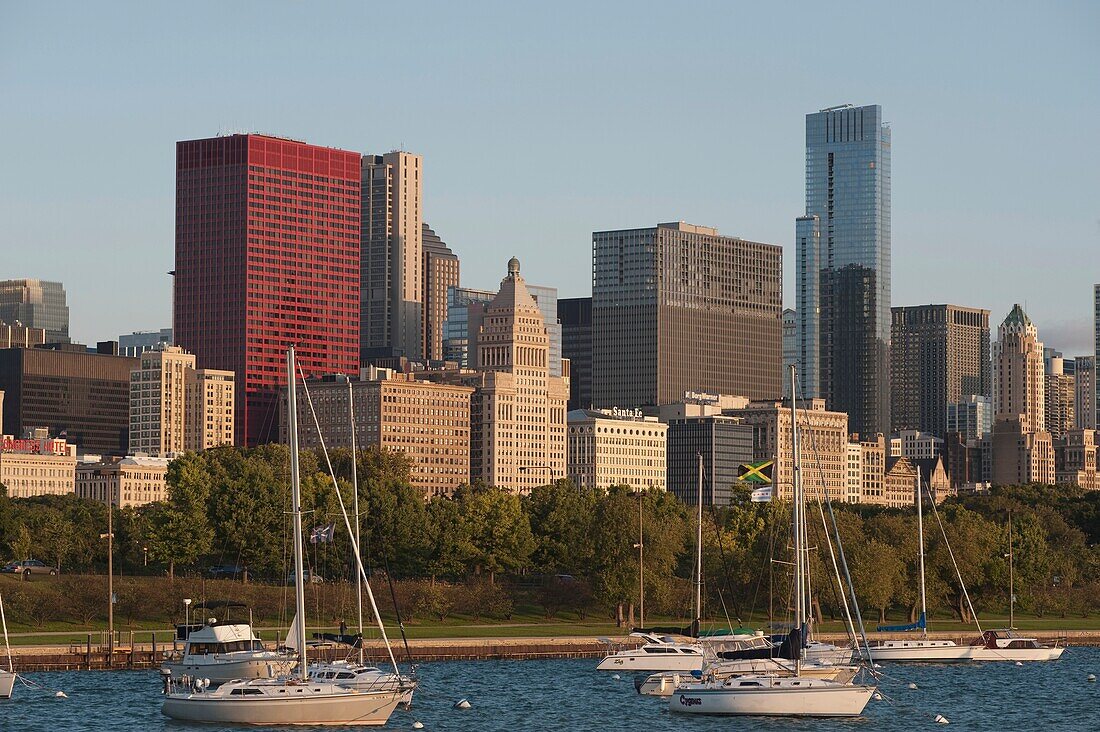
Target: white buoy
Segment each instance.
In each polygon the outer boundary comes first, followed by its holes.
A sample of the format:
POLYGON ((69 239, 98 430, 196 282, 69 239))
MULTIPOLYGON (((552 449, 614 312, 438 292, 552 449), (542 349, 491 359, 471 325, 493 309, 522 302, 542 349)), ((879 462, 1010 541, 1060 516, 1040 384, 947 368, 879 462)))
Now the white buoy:
POLYGON ((622 677, 618 674, 614 674, 612 677, 613 680, 620 680, 621 678, 622 677))
POLYGON ((54 696, 57 698, 68 698, 66 693, 62 691, 57 691, 54 696))
POLYGON ((1090 682, 1095 682, 1096 680, 1096 675, 1091 673, 1087 675, 1087 681, 1090 682))
POLYGON ((1023 666, 1024 664, 1022 662, 1018 661, 1014 663, 1016 664, 1014 665, 1019 666, 1023 666))
POLYGON ((949 720, 942 715, 937 714, 934 719, 935 722, 941 724, 949 724, 949 720))
POLYGON ((879 701, 883 698, 880 692, 877 691, 873 693, 872 698, 879 701))
POLYGON ((910 682, 908 685, 908 689, 914 690, 918 689, 918 685, 914 682, 910 682))
POLYGON ((471 704, 467 699, 463 698, 454 704, 454 708, 459 709, 471 709, 471 704))
POLYGON ((417 720, 412 725, 414 729, 423 729, 424 727, 423 723, 418 720, 417 720))
POLYGON ((874 668, 882 668, 881 664, 877 663, 875 663, 873 664, 874 668))

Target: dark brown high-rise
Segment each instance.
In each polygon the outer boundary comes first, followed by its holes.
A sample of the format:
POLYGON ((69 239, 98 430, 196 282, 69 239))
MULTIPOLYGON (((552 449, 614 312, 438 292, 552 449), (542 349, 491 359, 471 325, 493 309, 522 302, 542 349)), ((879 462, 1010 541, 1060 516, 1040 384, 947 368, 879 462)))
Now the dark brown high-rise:
POLYGON ((990 354, 989 311, 952 305, 922 305, 892 308, 891 357, 891 409, 893 430, 921 430, 943 438, 946 432, 947 404, 962 402, 969 395, 990 396, 992 392, 990 354))
POLYGON ((782 249, 778 246, 719 235, 716 229, 677 222, 641 229, 595 232, 593 236, 592 359, 592 401, 596 407, 632 407, 678 402, 688 390, 740 395, 755 399, 779 398, 781 394, 782 330, 782 249))

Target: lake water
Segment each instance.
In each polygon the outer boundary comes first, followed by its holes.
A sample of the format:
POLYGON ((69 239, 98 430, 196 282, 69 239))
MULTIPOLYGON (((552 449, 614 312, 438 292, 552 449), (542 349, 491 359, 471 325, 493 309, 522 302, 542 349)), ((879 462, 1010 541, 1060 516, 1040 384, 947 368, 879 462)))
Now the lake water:
MULTIPOLYGON (((1060 661, 1048 663, 941 666, 886 666, 882 689, 894 702, 872 700, 862 719, 838 720, 726 718, 686 716, 667 713, 667 700, 637 696, 629 675, 615 681, 612 675, 594 671, 595 660, 447 662, 422 664, 418 669, 422 682, 413 711, 396 711, 386 729, 410 730, 419 719, 427 731, 466 730, 479 732, 529 730, 572 732, 704 730, 888 730, 941 729, 931 718, 940 713, 950 721, 949 730, 997 730, 1088 731, 1100 729, 1100 684, 1085 681, 1089 673, 1100 675, 1100 648, 1070 648, 1060 661), (473 704, 470 710, 455 710, 452 704, 465 697, 473 704)), ((27 674, 28 678, 52 691, 46 692, 17 685, 14 699, 0 702, 0 729, 15 732, 127 732, 131 730, 218 730, 217 726, 177 723, 161 716, 160 680, 157 672, 68 672, 27 674), (68 699, 54 698, 53 689, 66 691, 68 699)))

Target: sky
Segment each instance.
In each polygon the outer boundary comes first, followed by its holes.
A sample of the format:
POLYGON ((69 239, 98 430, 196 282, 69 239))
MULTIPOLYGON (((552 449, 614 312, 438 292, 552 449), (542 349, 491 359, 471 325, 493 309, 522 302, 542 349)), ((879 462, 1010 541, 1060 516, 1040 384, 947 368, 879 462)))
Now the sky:
POLYGON ((425 219, 461 258, 463 285, 495 289, 515 254, 529 282, 558 287, 562 298, 590 294, 591 232, 683 220, 785 247, 785 304, 794 307, 794 219, 804 212, 804 114, 841 103, 880 104, 892 130, 892 304, 950 303, 990 309, 994 326, 1019 301, 1035 321, 1042 340, 1070 356, 1092 352, 1092 285, 1100 281, 1100 2, 749 3, 703 2, 186 2, 0 2, 0 278, 34 277, 62 281, 67 288, 73 338, 88 343, 170 325, 174 232, 174 142, 233 132, 263 132, 371 154, 402 148, 424 155, 425 219))

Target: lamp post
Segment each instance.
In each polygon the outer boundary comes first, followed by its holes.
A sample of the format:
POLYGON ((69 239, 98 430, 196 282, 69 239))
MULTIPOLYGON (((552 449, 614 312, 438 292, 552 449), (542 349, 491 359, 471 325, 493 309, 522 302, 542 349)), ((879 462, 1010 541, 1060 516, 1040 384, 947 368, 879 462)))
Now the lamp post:
POLYGON ((143 545, 142 549, 143 553, 143 562, 145 567, 149 566, 148 565, 148 547, 143 545))
POLYGON ((540 464, 520 466, 518 470, 522 473, 537 470, 545 470, 547 473, 547 484, 552 483, 553 473, 553 469, 550 465, 540 464))
POLYGON ((639 522, 638 526, 639 530, 639 538, 638 542, 634 544, 634 548, 638 549, 639 555, 639 626, 645 628, 644 617, 644 555, 643 526, 643 491, 639 488, 638 493, 639 522))
POLYGON ((189 635, 190 629, 189 618, 189 607, 192 602, 192 598, 185 598, 183 602, 185 606, 185 641, 189 635))
POLYGON ((107 501, 108 525, 106 534, 100 534, 100 538, 106 538, 108 542, 108 561, 107 565, 108 575, 108 657, 107 664, 110 668, 113 664, 114 637, 113 632, 113 607, 115 600, 113 588, 113 501, 109 495, 107 501))

